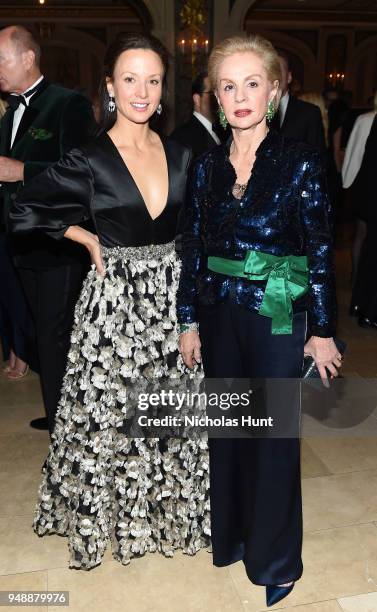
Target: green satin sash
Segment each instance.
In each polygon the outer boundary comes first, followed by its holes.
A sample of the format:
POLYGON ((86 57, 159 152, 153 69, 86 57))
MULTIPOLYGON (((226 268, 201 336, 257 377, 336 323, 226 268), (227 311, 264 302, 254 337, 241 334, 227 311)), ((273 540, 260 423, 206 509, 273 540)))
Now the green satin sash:
POLYGON ((233 260, 225 258, 212 256, 208 257, 208 269, 212 271, 227 275, 245 278, 249 280, 268 280, 259 313, 272 319, 272 334, 292 334, 292 319, 293 313, 292 302, 305 294, 308 290, 308 264, 306 256, 277 256, 257 251, 248 251, 244 260, 233 260))

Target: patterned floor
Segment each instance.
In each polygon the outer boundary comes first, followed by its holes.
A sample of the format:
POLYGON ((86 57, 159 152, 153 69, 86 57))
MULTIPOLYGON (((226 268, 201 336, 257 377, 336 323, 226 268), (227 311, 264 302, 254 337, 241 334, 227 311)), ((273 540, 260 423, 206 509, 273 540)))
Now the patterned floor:
MULTIPOLYGON (((68 590, 70 594, 69 612, 257 612, 266 610, 263 588, 252 585, 245 576, 242 562, 227 568, 214 568, 210 554, 203 551, 194 558, 178 554, 173 559, 151 554, 133 561, 126 568, 113 561, 109 550, 101 566, 89 572, 68 570, 66 540, 57 536, 38 538, 31 529, 32 516, 40 474, 48 443, 47 433, 31 430, 29 420, 42 414, 38 377, 33 374, 18 383, 0 379, 0 590, 68 590)), ((272 609, 283 609, 287 612, 377 612, 377 416, 374 411, 360 430, 345 431, 336 436, 310 434, 303 442, 302 460, 304 515, 304 574, 289 597, 272 609)), ((349 258, 346 250, 338 252, 339 336, 348 342, 344 374, 365 386, 377 378, 377 333, 363 330, 347 314, 349 295, 349 258)), ((359 408, 360 400, 354 395, 355 410, 359 408)), ((33 607, 37 611, 47 608, 33 607)))

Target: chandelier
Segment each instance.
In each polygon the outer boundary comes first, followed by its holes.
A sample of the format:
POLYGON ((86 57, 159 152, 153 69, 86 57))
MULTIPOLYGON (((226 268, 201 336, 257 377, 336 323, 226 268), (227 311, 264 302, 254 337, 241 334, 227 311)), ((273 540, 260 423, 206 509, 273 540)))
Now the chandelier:
POLYGON ((343 85, 344 84, 345 74, 340 72, 334 71, 327 75, 327 78, 333 87, 338 87, 343 85))
POLYGON ((204 27, 207 22, 206 0, 185 0, 179 14, 180 18, 180 36, 177 44, 182 54, 189 52, 194 55, 200 52, 208 53, 209 49, 209 40, 204 31, 204 27))

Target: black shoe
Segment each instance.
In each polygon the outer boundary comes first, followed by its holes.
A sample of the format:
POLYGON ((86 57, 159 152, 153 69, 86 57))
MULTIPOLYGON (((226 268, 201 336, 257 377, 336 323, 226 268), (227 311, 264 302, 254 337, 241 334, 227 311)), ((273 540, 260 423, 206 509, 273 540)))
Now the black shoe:
POLYGON ((360 309, 359 305, 355 304, 351 304, 349 310, 349 315, 352 317, 360 316, 360 309))
POLYGON ((368 329, 373 329, 377 331, 377 321, 375 320, 370 320, 369 318, 365 317, 359 316, 358 321, 358 325, 363 328, 368 329))
POLYGON ((295 584, 294 582, 289 586, 285 587, 272 585, 266 585, 266 602, 268 607, 272 606, 287 596, 293 589, 295 584))
POLYGON ((49 429, 47 417, 43 417, 32 420, 30 423, 30 426, 35 429, 42 430, 47 430, 49 429))

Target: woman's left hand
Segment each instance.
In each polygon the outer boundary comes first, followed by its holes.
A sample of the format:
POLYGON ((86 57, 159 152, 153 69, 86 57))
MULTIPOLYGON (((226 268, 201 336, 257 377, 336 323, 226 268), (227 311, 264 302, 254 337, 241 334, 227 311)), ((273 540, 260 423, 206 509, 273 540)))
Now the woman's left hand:
POLYGON ((333 338, 325 338, 314 336, 312 336, 304 346, 304 354, 309 355, 313 358, 318 368, 324 386, 329 387, 329 383, 326 368, 330 373, 332 378, 338 377, 338 372, 337 368, 340 368, 342 364, 342 356, 336 346, 333 338))

